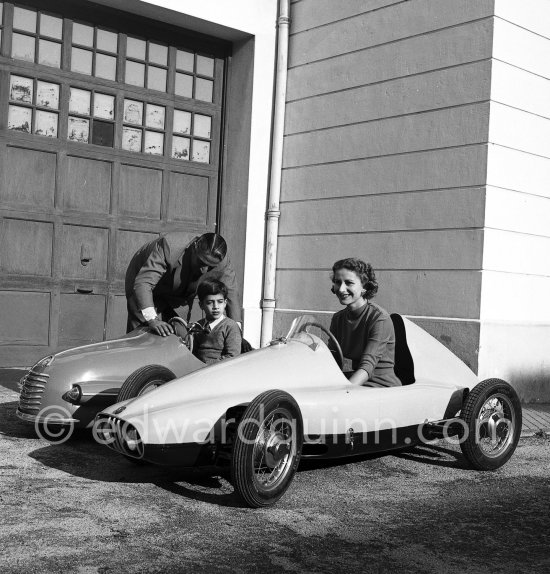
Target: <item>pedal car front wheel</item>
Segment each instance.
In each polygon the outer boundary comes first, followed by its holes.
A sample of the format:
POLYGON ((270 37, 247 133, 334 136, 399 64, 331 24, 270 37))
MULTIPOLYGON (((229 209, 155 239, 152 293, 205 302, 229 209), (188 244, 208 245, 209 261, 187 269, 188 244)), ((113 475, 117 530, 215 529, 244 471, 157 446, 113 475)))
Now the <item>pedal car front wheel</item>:
POLYGON ((117 399, 117 402, 141 396, 176 378, 175 374, 167 368, 160 365, 146 365, 133 372, 125 381, 120 389, 117 399))
POLYGON ((303 438, 303 425, 301 413, 298 405, 292 396, 282 390, 272 390, 261 394, 253 400, 245 411, 238 425, 234 442, 231 466, 231 478, 235 491, 248 506, 256 508, 269 506, 275 503, 287 490, 294 476, 300 460, 303 438))

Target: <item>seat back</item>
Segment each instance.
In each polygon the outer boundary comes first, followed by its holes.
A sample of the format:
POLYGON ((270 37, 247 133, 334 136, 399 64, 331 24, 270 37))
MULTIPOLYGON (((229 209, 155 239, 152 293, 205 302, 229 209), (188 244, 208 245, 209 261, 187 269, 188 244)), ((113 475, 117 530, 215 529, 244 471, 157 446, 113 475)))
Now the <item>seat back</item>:
POLYGON ((414 369, 414 362, 409 348, 407 342, 405 325, 403 319, 399 314, 394 313, 390 315, 394 326, 395 338, 395 358, 394 371, 396 375, 400 380, 403 385, 408 385, 415 382, 414 369))

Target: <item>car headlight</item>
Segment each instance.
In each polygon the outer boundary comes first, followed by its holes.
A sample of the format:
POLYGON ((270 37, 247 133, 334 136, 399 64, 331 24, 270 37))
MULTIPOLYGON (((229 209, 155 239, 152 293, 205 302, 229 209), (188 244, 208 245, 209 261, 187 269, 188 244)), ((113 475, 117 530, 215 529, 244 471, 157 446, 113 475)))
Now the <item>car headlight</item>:
POLYGON ((55 356, 51 355, 43 358, 34 365, 31 370, 42 369, 43 369, 51 365, 54 360, 54 357, 55 356))
POLYGON ((73 404, 78 404, 82 396, 82 388, 78 385, 74 385, 71 389, 62 395, 62 399, 73 404))
POLYGON ((136 429, 130 428, 132 429, 127 430, 126 435, 126 444, 129 450, 133 451, 136 450, 140 441, 139 436, 136 429))

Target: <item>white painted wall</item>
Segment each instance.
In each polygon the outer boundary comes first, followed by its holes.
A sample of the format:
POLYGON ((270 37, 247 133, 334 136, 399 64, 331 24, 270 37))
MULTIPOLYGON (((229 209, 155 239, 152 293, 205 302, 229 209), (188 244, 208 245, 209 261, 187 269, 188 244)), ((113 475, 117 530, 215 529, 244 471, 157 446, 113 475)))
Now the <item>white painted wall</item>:
POLYGON ((550 2, 546 0, 495 0, 487 178, 480 320, 479 373, 482 378, 496 376, 511 380, 525 401, 550 401, 550 247, 550 2))
POLYGON ((244 321, 244 335, 255 347, 259 344, 261 317, 260 301, 262 296, 265 212, 267 199, 273 88, 276 36, 277 0, 149 0, 142 2, 123 0, 98 0, 98 2, 117 8, 134 10, 152 18, 171 22, 199 32, 212 35, 232 41, 237 41, 251 34, 254 38, 254 67, 249 167, 249 189, 247 211, 246 247, 243 293, 244 321))

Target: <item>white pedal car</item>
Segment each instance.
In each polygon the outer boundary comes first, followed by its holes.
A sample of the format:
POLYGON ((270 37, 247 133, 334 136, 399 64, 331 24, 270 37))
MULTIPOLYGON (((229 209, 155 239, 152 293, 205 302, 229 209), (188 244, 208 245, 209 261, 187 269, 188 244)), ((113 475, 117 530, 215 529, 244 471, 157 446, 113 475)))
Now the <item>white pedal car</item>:
POLYGON ((98 439, 131 460, 165 465, 190 466, 229 465, 235 492, 251 507, 270 506, 282 496, 291 482, 301 458, 335 458, 402 448, 437 438, 452 436, 460 440, 463 453, 473 467, 480 470, 493 470, 503 465, 513 454, 520 436, 522 417, 520 402, 514 389, 501 379, 491 379, 480 382, 471 370, 439 342, 412 322, 392 314, 396 333, 396 372, 404 386, 385 388, 370 388, 351 384, 341 370, 342 356, 335 359, 321 338, 309 332, 316 329, 333 336, 308 315, 297 319, 286 337, 274 340, 269 346, 208 367, 167 383, 142 396, 115 404, 97 415, 94 430, 98 439))

